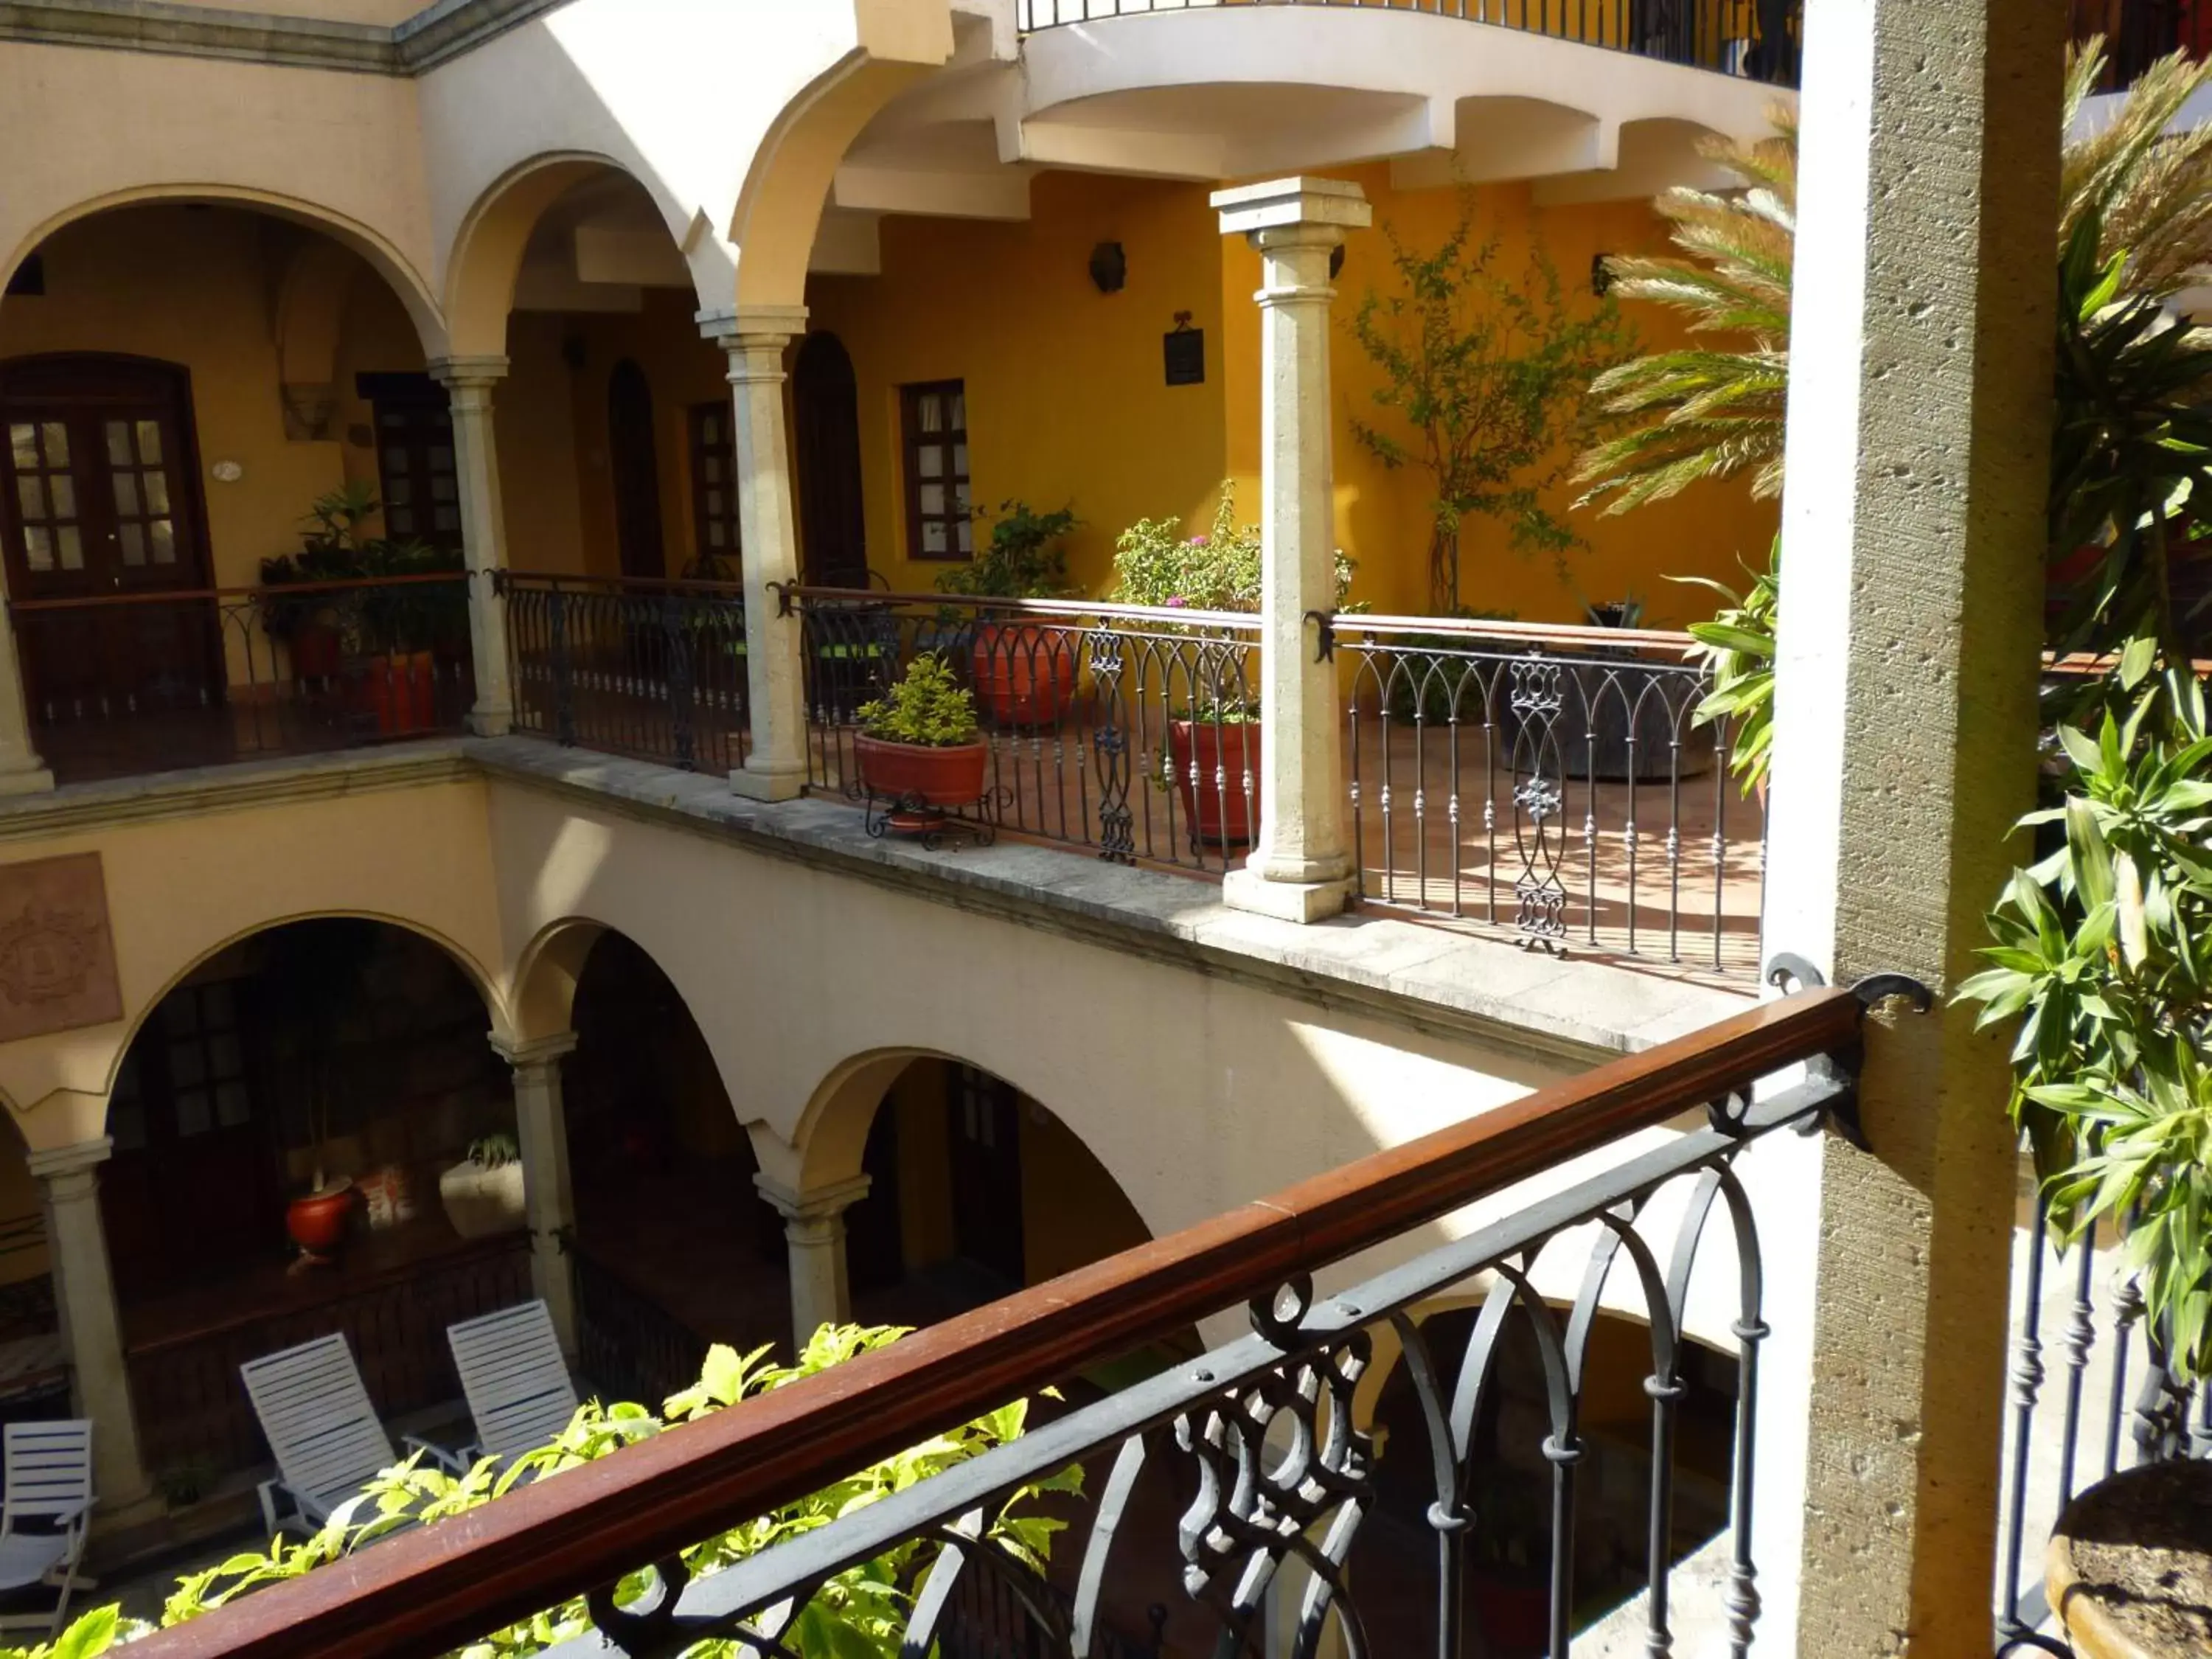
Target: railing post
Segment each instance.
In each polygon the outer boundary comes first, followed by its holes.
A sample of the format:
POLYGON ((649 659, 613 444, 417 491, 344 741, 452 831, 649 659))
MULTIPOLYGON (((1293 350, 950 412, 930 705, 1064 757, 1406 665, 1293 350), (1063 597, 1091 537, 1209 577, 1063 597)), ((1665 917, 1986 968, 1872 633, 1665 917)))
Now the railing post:
POLYGON ((1347 228, 1369 225, 1372 213, 1358 185, 1336 179, 1294 178, 1215 192, 1223 234, 1244 234, 1261 256, 1264 278, 1255 298, 1261 310, 1262 577, 1261 668, 1264 743, 1261 763, 1256 841, 1245 866, 1224 878, 1224 900, 1231 905, 1302 923, 1342 911, 1352 895, 1353 873, 1346 841, 1336 667, 1322 649, 1327 619, 1335 609, 1329 379, 1329 258, 1347 228))
POLYGON ((769 802, 799 795, 806 781, 806 733, 799 617, 779 601, 778 589, 799 580, 799 558, 785 416, 783 356, 789 340, 805 331, 805 307, 791 306, 698 314, 702 332, 726 349, 732 394, 742 576, 744 595, 750 747, 742 766, 730 775, 734 793, 769 802))
POLYGON ((575 1281, 569 1251, 574 1218, 560 1061, 577 1046, 574 1032, 563 1032, 524 1042, 492 1037, 491 1048, 512 1066, 518 1143, 523 1164, 533 1289, 545 1304, 563 1352, 572 1361, 576 1358, 578 1340, 575 1281))
POLYGON ((1778 1319, 1765 1358, 1759 1504, 1770 1641, 1802 1656, 1989 1651, 2016 1175, 2005 1042, 1948 1000, 1987 938, 1981 915, 2025 851, 2010 826, 2033 801, 2052 366, 2063 7, 2060 0, 1826 0, 1808 10, 1793 338, 1765 939, 1843 983, 1878 969, 1911 974, 1936 991, 1938 1008, 1870 1043, 1861 1107, 1871 1156, 1830 1136, 1760 1168, 1775 1306, 1809 1306, 1811 1328, 1778 1319))
POLYGON ((152 1504, 152 1487, 142 1462, 125 1364, 120 1322, 98 1196, 98 1166, 111 1157, 112 1140, 106 1137, 28 1153, 28 1168, 40 1183, 61 1332, 73 1371, 73 1408, 92 1422, 95 1490, 103 1515, 124 1517, 152 1504))
POLYGON ((467 723, 478 736, 502 736, 513 728, 514 709, 504 604, 492 575, 507 566, 492 398, 494 387, 507 374, 510 360, 499 355, 441 358, 429 364, 431 375, 448 389, 465 559, 469 573, 469 606, 476 698, 467 723))
POLYGON ((868 1193, 871 1179, 864 1174, 805 1192, 792 1188, 764 1172, 756 1173, 755 1182, 764 1199, 785 1218, 795 1352, 801 1352, 821 1324, 845 1322, 851 1316, 850 1290, 847 1261, 845 1212, 868 1193))

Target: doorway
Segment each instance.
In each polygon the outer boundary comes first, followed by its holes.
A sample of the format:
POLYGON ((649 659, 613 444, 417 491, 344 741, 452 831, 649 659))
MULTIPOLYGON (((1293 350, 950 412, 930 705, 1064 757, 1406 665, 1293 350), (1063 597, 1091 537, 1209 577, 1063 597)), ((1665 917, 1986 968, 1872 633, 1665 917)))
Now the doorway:
POLYGON ((647 376, 635 361, 625 358, 617 363, 611 375, 609 392, 609 445, 620 568, 623 577, 656 580, 666 575, 652 392, 647 376))
POLYGON ((834 332, 808 333, 799 351, 793 378, 796 457, 805 579, 811 586, 866 587, 869 580, 863 505, 856 376, 849 356, 834 332))
POLYGON ((9 592, 15 601, 27 696, 37 714, 99 714, 127 708, 198 708, 220 701, 223 689, 212 608, 198 593, 208 586, 205 531, 187 371, 178 366, 131 357, 75 354, 25 358, 0 365, 0 417, 9 444, 0 508, 9 592), (158 602, 162 593, 194 594, 173 604, 158 602))
POLYGON ((1026 1283, 1023 1200, 1019 1094, 1010 1083, 964 1064, 953 1068, 949 1121, 952 1208, 957 1254, 1014 1289, 1026 1283))

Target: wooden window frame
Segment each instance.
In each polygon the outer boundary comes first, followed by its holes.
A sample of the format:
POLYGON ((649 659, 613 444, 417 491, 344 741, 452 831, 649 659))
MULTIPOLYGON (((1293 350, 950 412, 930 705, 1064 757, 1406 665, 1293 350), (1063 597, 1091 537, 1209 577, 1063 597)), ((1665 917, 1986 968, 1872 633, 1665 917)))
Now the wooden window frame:
POLYGON ((369 402, 380 503, 386 510, 386 532, 394 539, 419 542, 447 552, 460 553, 465 548, 465 520, 459 497, 458 455, 454 457, 453 526, 441 530, 434 523, 438 502, 432 493, 434 471, 429 454, 434 433, 425 429, 422 416, 445 420, 445 448, 453 449, 450 398, 446 390, 425 374, 366 374, 357 377, 357 392, 369 402), (387 449, 394 447, 406 451, 410 500, 406 504, 414 526, 405 532, 393 532, 390 521, 392 472, 387 462, 387 449), (387 442, 387 416, 406 419, 398 443, 387 442))
POLYGON ((907 554, 911 560, 937 562, 966 562, 973 560, 972 506, 939 514, 925 514, 921 504, 923 483, 942 483, 952 495, 947 499, 966 503, 969 484, 969 472, 956 468, 955 456, 969 447, 964 380, 953 379, 907 385, 900 387, 903 498, 907 530, 907 554), (958 398, 961 410, 960 422, 927 434, 921 431, 920 416, 921 399, 931 395, 958 398), (940 477, 922 478, 919 460, 921 450, 933 444, 945 447, 946 468, 940 477), (924 526, 933 521, 946 525, 946 550, 941 552, 925 550, 924 526))
POLYGON ((687 410, 686 428, 691 485, 694 552, 691 569, 711 580, 709 560, 725 562, 730 580, 737 580, 741 568, 741 530, 738 507, 732 405, 726 400, 720 399, 691 404, 687 410), (719 420, 723 437, 718 441, 705 435, 708 420, 719 420), (717 513, 710 505, 709 492, 719 489, 724 496, 724 507, 717 513), (708 477, 708 460, 718 461, 724 477, 717 482, 708 477), (712 541, 711 530, 720 521, 726 531, 724 544, 718 546, 712 541))

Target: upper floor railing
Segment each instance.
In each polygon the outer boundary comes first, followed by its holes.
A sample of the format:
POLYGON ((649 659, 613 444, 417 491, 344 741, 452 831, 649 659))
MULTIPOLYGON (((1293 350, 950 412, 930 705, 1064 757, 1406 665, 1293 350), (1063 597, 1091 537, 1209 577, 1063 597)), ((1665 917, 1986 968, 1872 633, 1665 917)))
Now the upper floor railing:
POLYGON ((1147 1559, 1167 1563, 1180 1616, 1206 1628, 1193 1650, 1244 1651, 1285 1578, 1304 1577, 1302 1653, 1330 1619, 1355 1635, 1348 1651, 1459 1655, 1480 1639, 1465 1569, 1503 1522, 1476 1494, 1508 1452, 1545 1474, 1528 1482, 1549 1651, 1560 1654, 1591 1609, 1577 1576, 1578 1467, 1592 1447, 1583 1406, 1599 1391, 1641 1402, 1650 1477, 1639 1488, 1634 1571, 1650 1652, 1668 1651, 1673 1565, 1699 1540, 1674 1534, 1691 1347, 1717 1346, 1731 1371, 1724 1449, 1728 1616, 1735 1652, 1749 1648, 1759 1610, 1750 1522, 1759 1485, 1755 1432, 1759 1356, 1771 1322, 1809 1320, 1810 1305, 1767 1306, 1744 1151, 1765 1135, 1826 1121, 1856 1133, 1852 1084, 1863 1007, 1853 994, 1818 988, 1761 1005, 1692 1036, 1620 1060, 1014 1296, 257 1594, 146 1642, 147 1659, 391 1659, 447 1652, 544 1609, 586 1597, 597 1633, 556 1650, 562 1655, 675 1655, 710 1638, 776 1654, 802 1617, 836 1616, 838 1576, 918 1539, 915 1573, 896 1588, 904 1652, 927 1653, 963 1580, 1006 1586, 1034 1628, 1022 1652, 1089 1654, 1103 1600, 1147 1559), (685 1550, 1018 1398, 1242 1308, 1251 1331, 949 1469, 714 1571, 688 1576, 685 1550), (1413 1407, 1389 1460, 1413 1481, 1442 1594, 1401 1599, 1345 1566, 1378 1501, 1376 1449, 1354 1399, 1369 1369, 1398 1351, 1413 1407), (1053 1583, 994 1539, 993 1523, 1025 1488, 1074 1464, 1091 1472, 1053 1583), (1537 1405, 1500 1415, 1501 1356, 1516 1342, 1536 1355, 1537 1405), (1420 1321, 1440 1297, 1473 1304, 1472 1326, 1449 1346, 1420 1321), (1630 1348, 1593 1342, 1606 1307, 1626 1313, 1630 1348), (1587 1157, 1602 1167, 1562 1183, 1561 1165, 1587 1157), (1625 1137, 1687 1121, 1680 1133, 1628 1146, 1625 1137), (1165 1509, 1138 1498, 1161 1480, 1176 1497, 1165 1509), (1457 1211, 1455 1234, 1430 1228, 1457 1211))
POLYGON ((1788 87, 1797 84, 1801 61, 1803 0, 1019 0, 1017 21, 1024 33, 1128 15, 1179 12, 1226 4, 1293 4, 1422 12, 1539 33, 1788 87))

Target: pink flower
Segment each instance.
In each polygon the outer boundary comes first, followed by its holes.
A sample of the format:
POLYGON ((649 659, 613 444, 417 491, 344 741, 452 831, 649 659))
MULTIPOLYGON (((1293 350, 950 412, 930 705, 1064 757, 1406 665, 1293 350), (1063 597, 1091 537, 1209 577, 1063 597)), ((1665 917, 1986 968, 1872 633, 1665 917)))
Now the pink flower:
POLYGON ((1166 608, 1187 608, 1188 602, 1185 597, 1177 595, 1170 597, 1165 602, 1166 608))
POLYGON ((1203 547, 1208 544, 1208 536, 1203 532, 1192 537, 1188 544, 1193 547, 1203 547))

